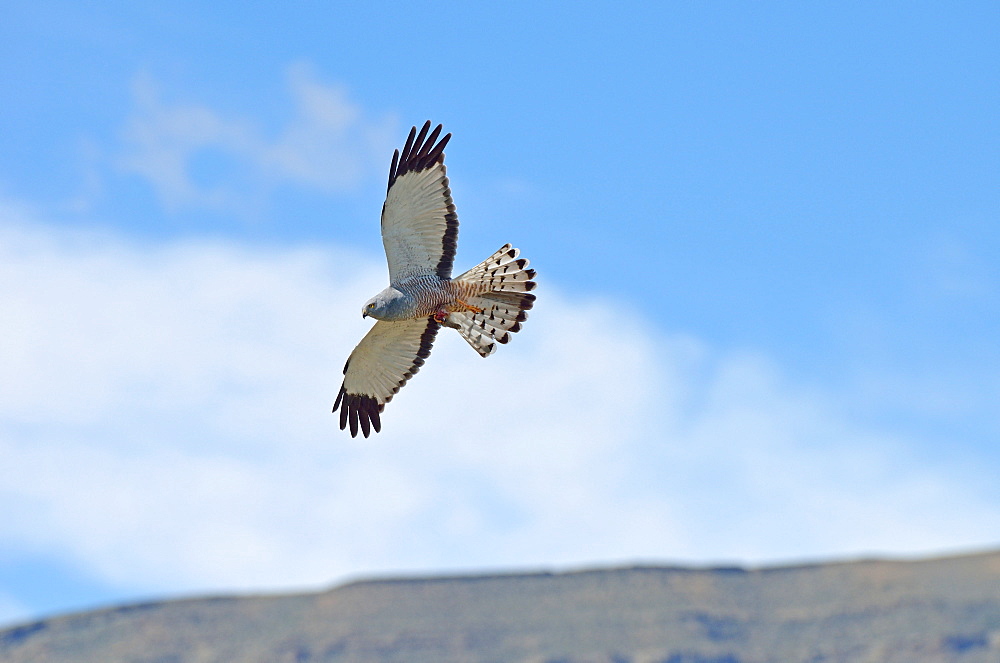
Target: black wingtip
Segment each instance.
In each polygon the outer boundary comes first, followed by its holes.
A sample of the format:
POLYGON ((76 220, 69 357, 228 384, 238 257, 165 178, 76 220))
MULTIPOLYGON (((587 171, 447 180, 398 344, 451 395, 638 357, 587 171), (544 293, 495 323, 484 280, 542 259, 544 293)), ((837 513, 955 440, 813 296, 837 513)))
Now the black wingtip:
POLYGON ((347 425, 349 406, 346 398, 341 404, 340 414, 339 419, 339 426, 341 430, 345 429, 347 425))
POLYGON ((418 131, 416 126, 412 127, 403 148, 399 153, 398 157, 394 155, 389 175, 388 188, 391 188, 396 179, 410 172, 419 172, 443 160, 443 151, 451 137, 450 132, 438 141, 438 137, 443 129, 443 125, 439 124, 431 131, 431 123, 428 119, 418 131))
POLYGON ((356 437, 358 432, 358 412, 356 407, 354 403, 351 403, 351 407, 348 408, 349 413, 349 417, 350 429, 352 437, 356 437))
POLYGON ((414 142, 413 147, 414 153, 419 154, 431 125, 430 121, 428 119, 422 127, 414 142))
POLYGON ((410 151, 413 145, 416 134, 416 128, 415 126, 411 128, 403 148, 401 155, 401 161, 405 161, 409 157, 410 151))
POLYGON ((389 188, 391 188, 392 184, 396 178, 397 171, 399 162, 400 153, 398 149, 394 150, 394 151, 390 169, 387 187, 387 192, 389 188))
MULTIPOLYGON (((447 133, 440 141, 427 155, 425 159, 426 164, 429 165, 437 162, 443 160, 443 152, 453 134, 447 133)), ((436 136, 442 128, 442 125, 438 125, 433 134, 430 142, 433 143, 433 136, 436 136)))
POLYGON ((352 437, 357 437, 359 431, 366 439, 373 433, 381 432, 380 414, 384 408, 384 403, 380 403, 376 398, 365 394, 350 394, 346 392, 346 387, 342 386, 333 407, 334 414, 339 408, 340 412, 339 420, 341 431, 349 427, 352 437))

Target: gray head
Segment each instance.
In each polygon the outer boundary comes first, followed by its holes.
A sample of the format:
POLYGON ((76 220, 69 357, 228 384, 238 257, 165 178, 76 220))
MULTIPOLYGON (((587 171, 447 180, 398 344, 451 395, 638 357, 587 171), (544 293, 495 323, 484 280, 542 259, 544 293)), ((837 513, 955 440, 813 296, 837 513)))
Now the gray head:
POLYGON ((363 317, 371 317, 381 320, 405 320, 410 318, 415 308, 415 303, 411 297, 390 286, 366 302, 362 312, 363 317))

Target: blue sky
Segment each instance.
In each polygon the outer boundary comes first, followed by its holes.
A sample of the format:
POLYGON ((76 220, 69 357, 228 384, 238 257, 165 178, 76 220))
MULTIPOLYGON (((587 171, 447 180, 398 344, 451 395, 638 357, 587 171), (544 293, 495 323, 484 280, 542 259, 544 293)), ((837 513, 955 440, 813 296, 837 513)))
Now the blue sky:
POLYGON ((6 321, 0 332, 0 622, 152 596, 319 587, 360 575, 657 561, 762 563, 874 554, 932 554, 995 546, 1000 532, 1000 416, 1000 229, 999 8, 995 3, 660 3, 656 5, 507 3, 500 10, 455 4, 373 3, 347 9, 325 3, 11 3, 0 26, 0 299, 6 321), (344 358, 366 329, 356 311, 385 281, 377 221, 391 152, 425 118, 453 132, 447 162, 462 226, 456 267, 464 269, 511 240, 539 269, 540 303, 521 335, 486 362, 443 334, 427 367, 385 412, 385 433, 364 443, 345 438, 328 412, 344 358))

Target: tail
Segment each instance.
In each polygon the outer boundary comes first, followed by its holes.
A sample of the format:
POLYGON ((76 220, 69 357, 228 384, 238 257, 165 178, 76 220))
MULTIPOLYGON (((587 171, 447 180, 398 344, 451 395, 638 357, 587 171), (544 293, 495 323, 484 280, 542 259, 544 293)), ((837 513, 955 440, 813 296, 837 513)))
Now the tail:
POLYGON ((486 260, 454 279, 474 293, 464 300, 469 305, 483 311, 478 313, 468 312, 451 313, 445 321, 446 325, 457 329, 463 337, 481 356, 486 357, 495 351, 497 342, 505 345, 510 339, 510 334, 519 331, 535 301, 535 295, 530 293, 536 286, 534 280, 535 270, 527 268, 529 263, 528 259, 518 258, 519 250, 507 243, 486 260))

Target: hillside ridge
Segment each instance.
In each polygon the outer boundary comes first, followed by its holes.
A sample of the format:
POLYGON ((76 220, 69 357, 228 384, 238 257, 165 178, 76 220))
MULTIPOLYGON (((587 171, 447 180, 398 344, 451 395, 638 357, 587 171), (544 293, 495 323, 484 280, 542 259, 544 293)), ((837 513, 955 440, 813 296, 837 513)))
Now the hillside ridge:
POLYGON ((216 661, 379 662, 436 662, 519 661, 542 663, 766 663, 878 661, 908 663, 995 663, 1000 660, 1000 550, 908 560, 881 558, 756 567, 635 564, 625 566, 481 574, 409 575, 356 579, 322 591, 293 594, 221 596, 142 602, 52 617, 0 630, 0 659, 6 663, 48 661, 61 662, 208 663, 216 661))

